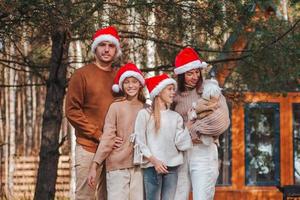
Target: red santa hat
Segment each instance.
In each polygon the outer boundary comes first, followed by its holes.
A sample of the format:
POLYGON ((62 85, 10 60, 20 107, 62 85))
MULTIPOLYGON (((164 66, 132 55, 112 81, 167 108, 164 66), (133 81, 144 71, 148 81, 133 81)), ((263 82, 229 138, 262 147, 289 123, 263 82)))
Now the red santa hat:
POLYGON ((182 49, 177 55, 175 61, 175 66, 174 73, 177 74, 182 74, 190 70, 200 68, 206 68, 208 64, 200 59, 196 51, 193 49, 189 47, 182 49))
POLYGON ((112 43, 116 46, 117 50, 117 52, 116 57, 117 57, 121 56, 122 52, 121 53, 120 42, 120 38, 117 31, 115 27, 111 26, 97 30, 93 36, 93 42, 91 46, 92 52, 95 53, 96 47, 102 42, 107 41, 112 43))
POLYGON ((121 90, 122 90, 122 85, 124 80, 129 77, 133 77, 139 80, 139 81, 144 87, 145 81, 141 71, 139 70, 135 64, 131 63, 127 63, 121 67, 120 68, 117 73, 114 80, 114 85, 112 86, 112 90, 117 93, 121 90))
POLYGON ((167 74, 162 74, 160 75, 148 78, 145 80, 146 84, 148 90, 150 95, 150 99, 153 100, 166 86, 170 84, 174 84, 176 88, 176 81, 168 76, 167 74))

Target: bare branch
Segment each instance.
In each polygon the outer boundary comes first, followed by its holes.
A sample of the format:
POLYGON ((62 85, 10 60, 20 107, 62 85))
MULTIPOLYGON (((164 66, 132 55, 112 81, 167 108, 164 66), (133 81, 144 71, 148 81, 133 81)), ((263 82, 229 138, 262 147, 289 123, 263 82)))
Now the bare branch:
MULTIPOLYGON (((2 65, 6 68, 12 69, 16 71, 19 71, 27 73, 32 73, 32 71, 27 70, 14 67, 11 66, 3 62, 4 61, 0 59, 0 61, 1 65, 2 65)), ((14 61, 10 62, 10 61, 7 62, 12 63, 16 63, 14 61)))
POLYGON ((25 64, 26 62, 27 66, 31 68, 34 74, 38 76, 39 78, 45 82, 46 82, 46 78, 36 70, 36 65, 24 55, 22 51, 20 50, 15 42, 16 41, 12 41, 16 49, 21 56, 25 64))
POLYGON ((78 26, 80 24, 85 22, 83 21, 86 21, 88 17, 92 17, 93 15, 104 3, 103 1, 98 1, 91 9, 86 11, 85 14, 86 15, 81 16, 77 21, 73 22, 71 26, 71 30, 78 26))
POLYGON ((122 38, 124 38, 141 39, 147 41, 151 41, 162 44, 166 44, 166 45, 175 47, 180 49, 184 48, 188 46, 192 47, 197 51, 203 52, 222 53, 229 53, 248 52, 253 52, 253 50, 221 50, 205 49, 191 45, 181 45, 167 41, 160 39, 152 37, 146 36, 142 34, 135 32, 133 32, 121 30, 118 32, 128 34, 130 35, 121 35, 122 38))
POLYGON ((3 87, 1 88, 6 87, 25 87, 40 86, 46 86, 46 84, 42 83, 37 83, 35 84, 22 84, 14 85, 0 84, 0 87, 3 87))
POLYGON ((280 35, 274 40, 267 44, 263 45, 261 49, 258 50, 258 52, 259 52, 273 45, 274 44, 275 44, 285 37, 286 36, 292 31, 296 28, 300 21, 300 19, 298 19, 289 29, 282 34, 280 35))

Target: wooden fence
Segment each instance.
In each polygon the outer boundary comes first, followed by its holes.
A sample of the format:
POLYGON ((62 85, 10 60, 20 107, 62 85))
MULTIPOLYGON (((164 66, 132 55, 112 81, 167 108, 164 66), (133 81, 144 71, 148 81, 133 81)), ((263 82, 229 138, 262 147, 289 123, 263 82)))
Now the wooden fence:
MULTIPOLYGON (((15 169, 13 177, 13 197, 16 199, 32 199, 34 195, 35 187, 37 177, 39 158, 40 157, 28 156, 26 157, 19 157, 15 159, 15 169)), ((56 186, 56 198, 61 199, 67 199, 70 195, 70 182, 71 164, 69 156, 60 156, 59 160, 58 169, 58 174, 56 186)), ((5 180, 6 174, 2 173, 2 188, 2 192, 5 185, 5 180)), ((5 172, 3 164, 2 166, 2 172, 5 172)))

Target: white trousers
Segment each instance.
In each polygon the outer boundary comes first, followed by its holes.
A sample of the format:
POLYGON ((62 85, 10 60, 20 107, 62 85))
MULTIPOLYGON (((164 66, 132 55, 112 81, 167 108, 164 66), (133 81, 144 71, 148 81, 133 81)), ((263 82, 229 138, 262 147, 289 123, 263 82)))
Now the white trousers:
POLYGON ((217 148, 216 144, 213 143, 209 145, 200 144, 194 145, 192 149, 188 151, 185 155, 185 161, 183 165, 179 169, 179 174, 176 193, 175 200, 188 200, 189 195, 191 186, 192 186, 193 200, 213 200, 215 192, 215 186, 219 174, 218 167, 218 155, 217 148))

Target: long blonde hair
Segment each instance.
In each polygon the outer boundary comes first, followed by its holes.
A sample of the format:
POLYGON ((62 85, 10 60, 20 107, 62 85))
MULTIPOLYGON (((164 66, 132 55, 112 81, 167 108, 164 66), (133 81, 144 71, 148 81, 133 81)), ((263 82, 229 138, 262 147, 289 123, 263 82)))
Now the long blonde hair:
POLYGON ((156 134, 160 128, 160 120, 161 122, 160 117, 161 119, 160 115, 159 100, 158 98, 160 97, 156 96, 153 101, 152 104, 152 113, 154 118, 155 130, 156 134))
MULTIPOLYGON (((152 114, 154 118, 155 128, 155 132, 157 133, 160 128, 161 119, 160 112, 159 97, 160 96, 156 96, 153 101, 152 104, 152 114)), ((166 108, 168 108, 171 106, 166 104, 165 103, 166 108)))

